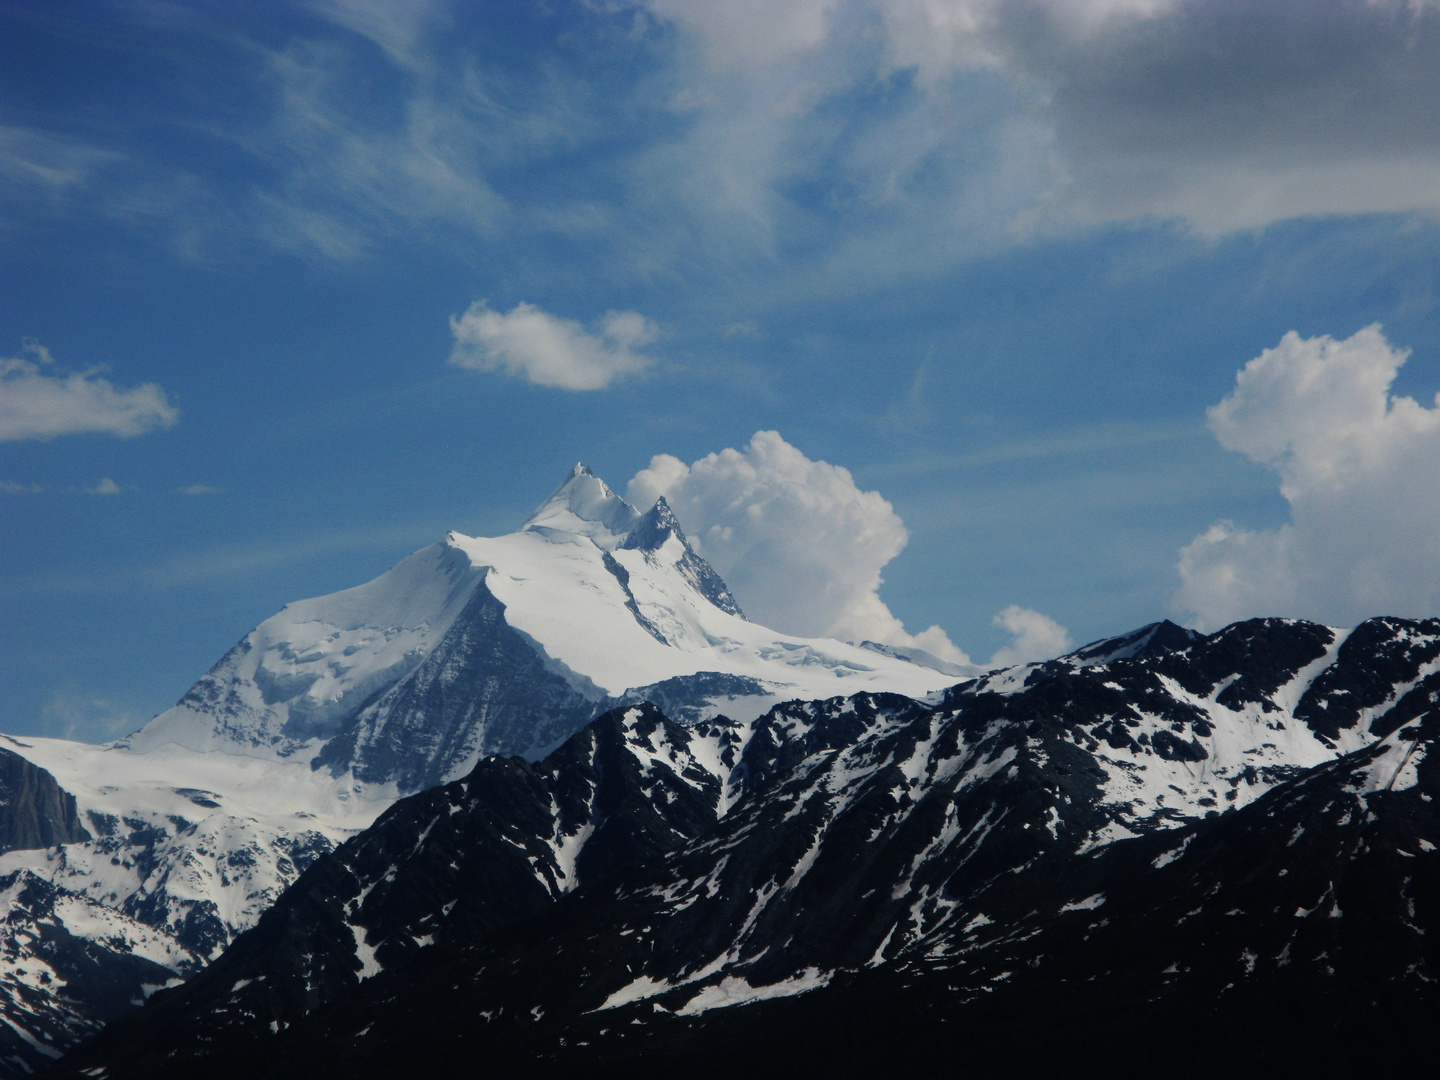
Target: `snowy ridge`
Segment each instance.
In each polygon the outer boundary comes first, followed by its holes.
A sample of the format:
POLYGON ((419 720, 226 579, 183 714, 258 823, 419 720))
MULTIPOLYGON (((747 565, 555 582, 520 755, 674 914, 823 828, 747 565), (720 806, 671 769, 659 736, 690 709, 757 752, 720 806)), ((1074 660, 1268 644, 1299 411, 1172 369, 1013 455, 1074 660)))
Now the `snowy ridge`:
POLYGON ((641 516, 635 508, 611 490, 607 484, 582 463, 577 463, 567 480, 522 524, 522 530, 586 537, 607 550, 616 547, 639 524, 641 516))
POLYGON ((1166 620, 1147 625, 1129 633, 1092 642, 1059 658, 1061 662, 1080 667, 1112 662, 1117 660, 1150 657, 1185 648, 1202 637, 1199 633, 1166 620))
POLYGON ((247 929, 312 860, 369 825, 397 794, 393 789, 360 787, 315 771, 300 762, 268 763, 252 758, 167 747, 144 755, 121 747, 99 747, 60 740, 30 739, 11 744, 49 772, 74 796, 92 839, 79 843, 0 855, 0 874, 23 867, 97 903, 107 905, 176 936, 193 953, 207 959, 217 954, 238 932, 247 929))
POLYGON ((334 772, 354 771, 369 782, 395 780, 410 789, 462 776, 486 753, 542 754, 636 688, 711 672, 754 681, 753 702, 727 697, 726 712, 751 719, 779 700, 876 690, 922 695, 953 683, 957 669, 938 670, 836 641, 778 634, 747 621, 719 576, 692 549, 664 500, 642 515, 581 464, 517 532, 499 538, 474 538, 452 533, 364 586, 290 605, 250 633, 171 709, 122 742, 139 753, 169 744, 273 759, 319 759, 334 772), (417 770, 414 749, 403 762, 394 750, 397 743, 426 745, 430 759, 417 770), (513 684, 521 678, 535 687, 533 699, 518 695, 513 684), (541 705, 549 720, 523 719, 541 705))
POLYGON ((253 630, 172 708, 121 743, 140 754, 170 744, 192 749, 284 758, 315 745, 316 740, 332 733, 372 695, 398 681, 420 663, 461 612, 484 571, 473 564, 447 539, 413 554, 370 583, 332 595, 291 604, 253 630))
POLYGON ((59 1054, 102 1022, 129 1010, 150 992, 200 968, 252 924, 315 859, 368 825, 396 795, 394 788, 356 788, 298 762, 265 762, 255 758, 165 746, 148 753, 47 739, 9 739, 8 746, 51 773, 75 799, 90 840, 0 855, 0 883, 12 882, 1 898, 7 914, 0 941, 0 1015, 8 1025, 0 1030, 0 1075, 24 1075, 59 1054))
POLYGON ((258 1023, 289 1022, 284 1003, 303 1000, 318 1004, 415 961, 420 955, 538 911, 620 864, 660 854, 714 823, 720 780, 703 766, 726 736, 717 730, 699 755, 691 752, 692 732, 668 721, 651 705, 614 711, 579 734, 539 766, 497 757, 483 762, 469 777, 400 802, 366 833, 341 847, 261 920, 256 932, 198 976, 195 985, 216 992, 223 1001, 200 1040, 208 1041, 258 1023))

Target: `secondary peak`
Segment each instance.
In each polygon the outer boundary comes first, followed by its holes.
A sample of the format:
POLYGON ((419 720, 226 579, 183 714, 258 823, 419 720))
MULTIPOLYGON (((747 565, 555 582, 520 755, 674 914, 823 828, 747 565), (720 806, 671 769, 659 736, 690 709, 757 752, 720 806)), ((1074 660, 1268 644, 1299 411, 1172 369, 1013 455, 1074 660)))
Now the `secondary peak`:
POLYGON ((527 530, 551 530, 590 537, 603 547, 614 547, 635 526, 641 516, 635 508, 617 494, 582 462, 576 464, 566 479, 556 490, 530 517, 521 528, 527 530))

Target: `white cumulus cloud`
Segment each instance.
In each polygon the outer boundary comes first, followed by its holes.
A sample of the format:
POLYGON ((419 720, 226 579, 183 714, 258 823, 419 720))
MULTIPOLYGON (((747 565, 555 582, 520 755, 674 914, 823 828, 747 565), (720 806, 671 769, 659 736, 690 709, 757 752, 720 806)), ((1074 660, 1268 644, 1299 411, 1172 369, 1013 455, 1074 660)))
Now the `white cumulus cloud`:
POLYGON ((1012 634, 1014 639, 1010 645, 1000 648, 992 657, 988 665, 993 668, 1004 667, 1049 659, 1072 649, 1073 642, 1067 629, 1053 619, 1035 610, 1011 604, 993 617, 994 625, 1012 634))
POLYGON ((1239 371, 1234 391, 1208 412, 1210 427, 1222 445, 1276 471, 1291 520, 1275 530, 1248 530, 1227 521, 1217 523, 1181 550, 1175 608, 1207 630, 1240 618, 1264 615, 1303 617, 1335 624, 1351 624, 1373 615, 1434 616, 1440 609, 1440 393, 1433 408, 1389 391, 1410 351, 1391 346, 1377 324, 1340 341, 1327 336, 1303 338, 1292 331, 1239 371))
MULTIPOLYGON (((846 468, 809 458, 774 431, 760 431, 743 450, 725 449, 687 465, 673 455, 658 455, 628 483, 628 497, 642 508, 665 495, 696 546, 733 588, 743 608, 760 623, 787 632, 919 648, 956 664, 972 663, 937 624, 911 635, 879 596, 883 568, 903 550, 909 535, 893 506, 876 491, 861 491, 846 468)), ((1038 613, 1010 607, 996 619, 1018 639, 997 655, 999 664, 1039 658, 1064 650, 1069 640, 1064 628, 1038 613)))
POLYGON ((162 388, 152 382, 128 389, 118 388, 92 371, 63 373, 57 369, 46 347, 27 340, 24 348, 34 359, 20 357, 0 358, 0 441, 43 439, 72 434, 99 433, 129 438, 176 424, 179 414, 162 388))
POLYGON ((509 314, 492 311, 484 301, 477 301, 462 315, 449 320, 455 344, 448 362, 466 369, 501 372, 523 378, 532 384, 578 391, 603 389, 619 378, 640 372, 651 360, 638 350, 658 337, 656 325, 637 312, 607 312, 593 333, 576 321, 550 314, 532 304, 521 302, 509 314))

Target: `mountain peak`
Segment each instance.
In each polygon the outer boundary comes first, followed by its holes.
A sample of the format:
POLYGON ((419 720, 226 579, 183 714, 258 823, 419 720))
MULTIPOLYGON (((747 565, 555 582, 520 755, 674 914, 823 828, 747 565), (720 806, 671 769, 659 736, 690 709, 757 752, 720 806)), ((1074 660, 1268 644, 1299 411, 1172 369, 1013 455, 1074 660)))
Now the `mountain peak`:
POLYGON ((650 551, 658 550, 670 535, 675 535, 684 543, 685 535, 679 523, 665 498, 661 496, 650 510, 640 517, 622 544, 623 548, 650 551))
POLYGON ((665 498, 661 496, 650 510, 643 515, 620 542, 621 548, 651 553, 658 552, 672 536, 679 540, 681 554, 677 566, 692 586, 717 607, 730 614, 745 617, 724 581, 708 562, 694 551, 687 540, 684 532, 665 498))
POLYGON ((582 462, 576 464, 566 479, 523 525, 522 530, 554 530, 588 537, 603 547, 615 547, 635 526, 642 516, 633 506, 614 492, 605 482, 582 462))

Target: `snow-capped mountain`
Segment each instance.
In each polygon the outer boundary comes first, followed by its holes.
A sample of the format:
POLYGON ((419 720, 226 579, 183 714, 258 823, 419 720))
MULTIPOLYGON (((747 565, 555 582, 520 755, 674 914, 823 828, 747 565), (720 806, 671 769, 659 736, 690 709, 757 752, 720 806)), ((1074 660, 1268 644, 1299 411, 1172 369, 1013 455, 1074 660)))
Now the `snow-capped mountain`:
POLYGON ((1344 1011, 1365 1000, 1394 1006, 1383 1031, 1410 1046, 1440 1005, 1434 948, 1426 934, 1440 912, 1440 757, 1440 623, 1377 618, 1349 632, 1279 619, 1238 624, 1205 638, 1159 624, 1060 659, 965 682, 930 700, 872 693, 776 705, 759 718, 675 724, 651 704, 619 708, 597 719, 540 762, 487 758, 464 779, 400 801, 367 831, 316 862, 255 927, 184 987, 162 992, 64 1062, 60 1075, 149 1076, 304 1075, 452 1074, 483 1060, 494 1070, 579 1076, 622 1069, 643 1053, 648 1068, 723 1075, 738 1064, 767 1075, 829 1066, 847 1074, 965 1047, 975 1060, 1060 1062, 1068 1051, 1109 1052, 1143 1012, 1142 1046, 1169 1049, 1188 1036, 1273 1055, 1317 1016, 1316 1047, 1344 1046, 1344 1011), (1269 1034, 1241 1021, 1258 1009, 1277 1025, 1269 1034), (1053 1032, 1029 1033, 1038 1013, 1053 1032))
MULTIPOLYGON (((124 740, 104 747, 51 739, 10 739, 0 759, 0 792, 11 796, 0 818, 0 849, 0 876, 50 883, 64 912, 99 904, 165 941, 152 952, 176 977, 213 958, 265 911, 314 859, 366 827, 401 794, 463 776, 487 753, 540 756, 615 704, 655 700, 679 718, 725 715, 749 721, 779 701, 869 690, 924 695, 953 683, 954 673, 836 641, 782 635, 746 620, 720 576, 694 552, 664 500, 642 514, 581 465, 514 534, 491 539, 449 534, 364 586, 290 605, 246 635, 170 709, 124 740)), ((27 994, 50 997, 51 1020, 0 1001, 0 1017, 11 1022, 18 1070, 34 1067, 110 1014, 69 989, 75 977, 62 963, 27 994)), ((114 998, 126 1007, 157 979, 131 962, 136 933, 97 932, 91 960, 113 970, 114 998)), ((14 951, 36 923, 20 912, 3 932, 14 951)))
POLYGON ((394 783, 408 792, 463 775, 486 753, 541 755, 629 692, 687 677, 727 689, 713 704, 733 717, 751 719, 777 701, 876 690, 922 695, 952 683, 956 675, 840 642, 781 635, 746 620, 721 578, 694 552, 663 498, 643 516, 581 464, 517 532, 494 539, 449 534, 367 585, 290 606, 252 631, 174 706, 124 742, 138 753, 171 743, 192 749, 319 761, 333 774, 350 773, 366 784, 394 783))

